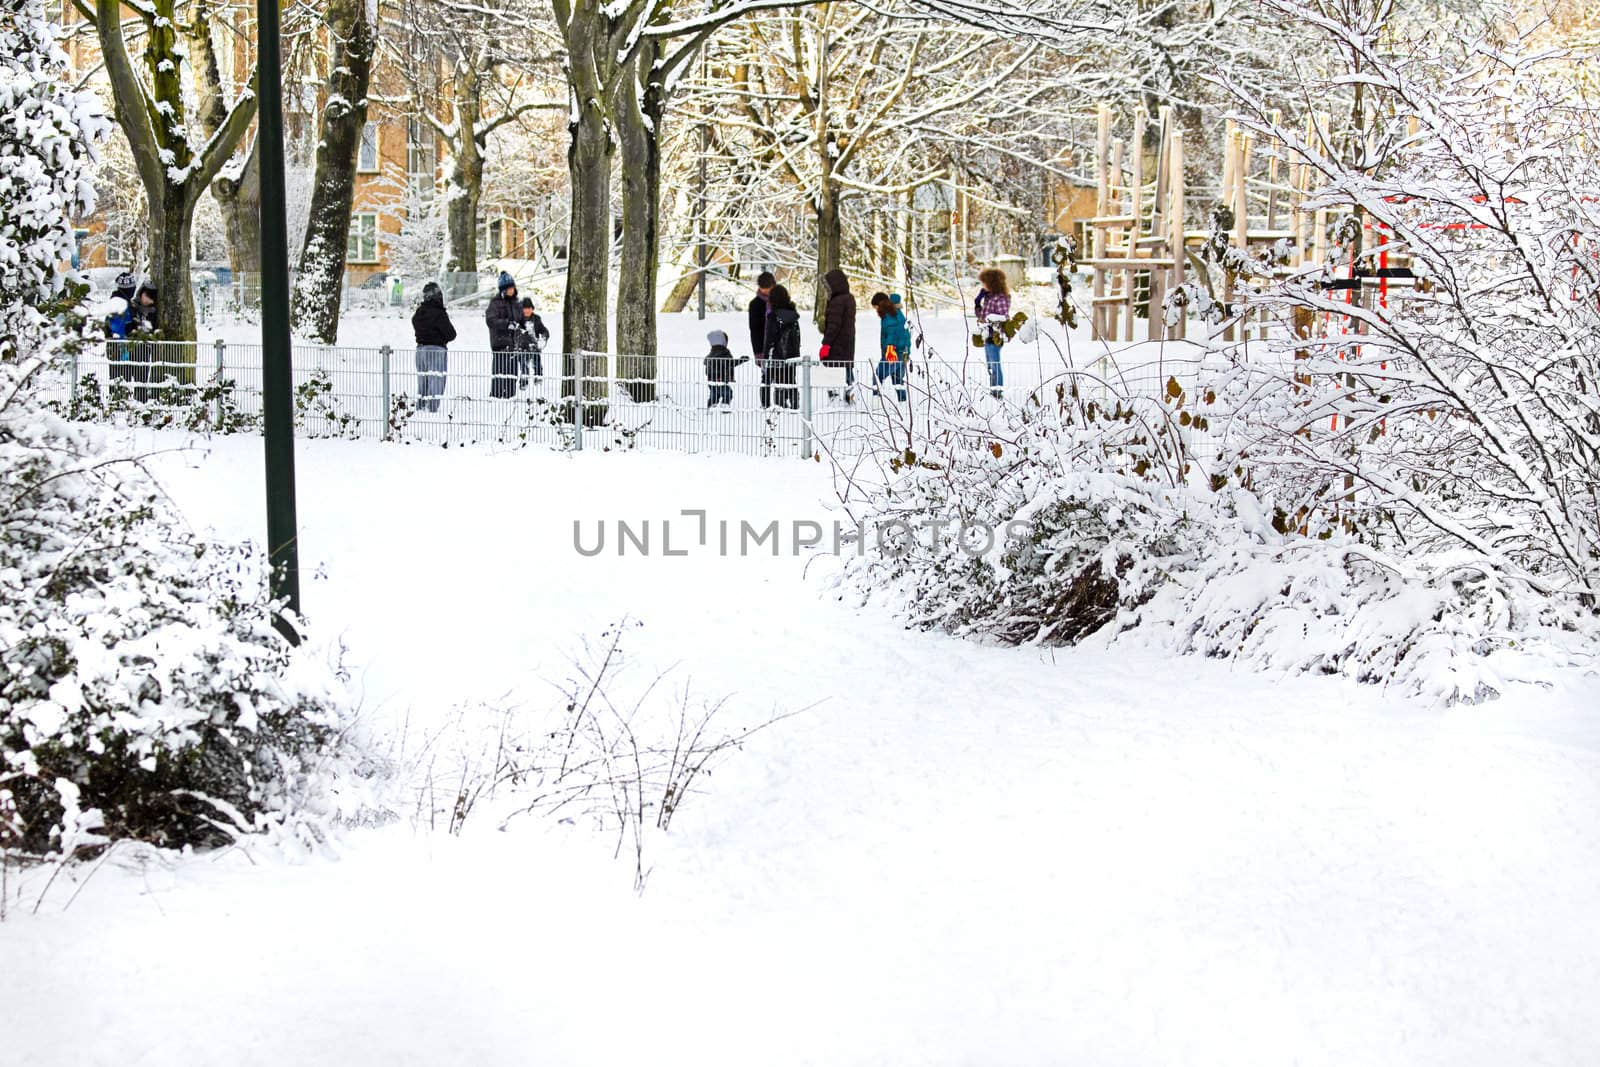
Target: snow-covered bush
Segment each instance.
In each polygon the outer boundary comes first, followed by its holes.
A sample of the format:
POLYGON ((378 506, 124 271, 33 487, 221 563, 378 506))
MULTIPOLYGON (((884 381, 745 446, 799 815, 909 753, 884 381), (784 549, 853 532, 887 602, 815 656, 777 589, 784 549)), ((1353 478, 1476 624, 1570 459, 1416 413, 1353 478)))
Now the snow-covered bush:
POLYGON ((1016 643, 1073 643, 1151 595, 1163 572, 1193 557, 1195 525, 1183 487, 1187 430, 1170 419, 1172 411, 1163 403, 1083 401, 1064 383, 1052 400, 1008 409, 945 393, 924 451, 896 448, 889 455, 883 488, 858 517, 867 550, 848 558, 847 574, 864 588, 892 587, 912 625, 1016 643))
POLYGON ((41 0, 5 0, 0 6, 0 175, 0 359, 17 359, 20 353, 37 349, 75 293, 56 265, 69 260, 74 250, 74 234, 68 219, 86 213, 93 201, 92 144, 110 128, 92 94, 75 91, 62 79, 67 65, 41 0))
POLYGON ((0 812, 0 849, 61 856, 122 836, 168 845, 218 843, 316 801, 344 730, 343 684, 327 666, 290 648, 274 630, 256 553, 203 543, 192 535, 140 467, 105 456, 96 437, 47 410, 31 388, 38 373, 68 343, 73 279, 60 268, 72 236, 69 216, 89 209, 92 144, 102 126, 91 99, 57 80, 65 65, 39 0, 9 0, 0 15, 0 256, 4 256, 0 380, 0 812))
POLYGON ((1230 404, 1250 403, 1236 446, 1251 456, 1252 484, 1295 499, 1289 511, 1341 513, 1355 523, 1387 531, 1394 550, 1409 556, 1444 553, 1540 600, 1600 604, 1600 155, 1600 110, 1560 75, 1559 56, 1522 54, 1514 26, 1497 37, 1462 40, 1443 34, 1398 43, 1374 14, 1351 9, 1334 18, 1273 0, 1270 4, 1334 44, 1356 70, 1321 88, 1329 95, 1360 79, 1367 123, 1350 148, 1329 152, 1326 138, 1272 125, 1267 106, 1253 107, 1245 123, 1283 144, 1290 161, 1310 167, 1321 180, 1314 202, 1335 220, 1328 264, 1253 295, 1255 307, 1279 310, 1289 328, 1238 366, 1224 391, 1230 404), (1412 288, 1396 282, 1382 300, 1373 295, 1378 268, 1405 264, 1423 281, 1412 288), (1352 266, 1369 280, 1360 299, 1331 285, 1352 266))
POLYGON ((1515 679, 1545 680, 1552 664, 1594 664, 1600 639, 1600 270, 1600 111, 1518 52, 1514 29, 1494 40, 1398 39, 1379 6, 1325 14, 1281 0, 1265 0, 1281 16, 1326 37, 1354 66, 1308 96, 1347 104, 1359 84, 1358 131, 1307 138, 1260 103, 1247 123, 1322 178, 1312 205, 1330 212, 1333 252, 1309 275, 1273 281, 1273 263, 1227 246, 1228 219, 1218 215, 1202 259, 1209 288, 1191 287, 1182 297, 1218 322, 1243 310, 1279 313, 1279 327, 1265 343, 1214 344, 1196 382, 1152 398, 1111 389, 1114 399, 1092 406, 1077 400, 1089 377, 1068 367, 1054 401, 1038 394, 1017 410, 929 386, 928 414, 914 439, 901 427, 884 430, 882 482, 861 518, 873 525, 900 523, 930 535, 869 544, 844 573, 870 594, 892 589, 912 623, 1014 642, 1136 642, 1283 669, 1339 673, 1444 701, 1484 699, 1515 679), (1406 262, 1423 281, 1379 299, 1352 299, 1363 276, 1406 262), (961 550, 959 524, 1006 532, 983 552, 961 550), (1238 281, 1234 308, 1213 297, 1238 281))

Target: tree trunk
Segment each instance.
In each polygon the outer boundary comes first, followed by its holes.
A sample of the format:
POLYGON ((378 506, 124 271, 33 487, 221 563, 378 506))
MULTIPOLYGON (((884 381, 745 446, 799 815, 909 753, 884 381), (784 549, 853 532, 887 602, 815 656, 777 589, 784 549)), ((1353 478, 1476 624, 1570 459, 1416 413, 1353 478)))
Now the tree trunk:
POLYGON ((336 340, 351 214, 353 205, 358 151, 367 112, 367 97, 374 43, 372 27, 367 22, 365 0, 330 0, 326 17, 336 43, 328 85, 328 99, 323 109, 307 229, 293 295, 292 319, 294 330, 319 343, 332 344, 336 340))
POLYGON ((138 73, 127 50, 120 0, 95 0, 95 29, 112 92, 116 119, 126 138, 147 199, 151 250, 151 273, 158 290, 156 327, 166 341, 192 341, 195 337, 195 318, 190 281, 192 217, 199 198, 240 143, 255 112, 255 93, 244 94, 231 109, 218 110, 218 126, 197 156, 189 135, 183 69, 189 58, 178 36, 175 0, 156 0, 137 13, 145 28, 144 74, 138 73))
POLYGON ((455 111, 458 134, 452 147, 453 159, 448 188, 447 224, 449 252, 447 271, 475 274, 478 270, 478 226, 484 168, 483 147, 479 142, 477 132, 481 117, 481 98, 479 85, 474 70, 460 72, 455 81, 455 111))
MULTIPOLYGON (((572 124, 568 167, 571 180, 571 206, 568 247, 568 273, 564 303, 562 396, 571 398, 574 393, 576 352, 605 352, 609 349, 607 311, 611 233, 610 190, 613 149, 604 116, 593 101, 580 108, 578 120, 572 124)), ((588 384, 596 379, 594 363, 585 361, 585 425, 593 425, 604 416, 593 408, 593 400, 604 395, 603 382, 597 388, 588 384)))
POLYGON ((258 275, 261 269, 260 246, 260 173, 257 153, 253 145, 243 170, 237 179, 221 177, 214 182, 211 190, 222 211, 230 268, 238 285, 244 275, 258 275))
POLYGON ((817 301, 814 318, 818 329, 822 329, 828 295, 825 279, 826 273, 841 266, 842 238, 842 224, 838 192, 829 172, 823 172, 815 207, 817 231, 816 285, 817 301))
MULTIPOLYGON (((188 202, 188 185, 170 185, 163 196, 160 208, 151 212, 154 238, 151 247, 151 278, 157 290, 157 328, 163 340, 193 340, 197 334, 191 285, 192 225, 194 205, 188 202)), ((184 345, 162 356, 167 360, 190 364, 177 374, 186 385, 193 381, 193 349, 184 345)))
POLYGON ((564 307, 564 347, 570 351, 580 349, 603 351, 607 349, 607 300, 611 235, 610 190, 613 151, 605 118, 594 101, 585 103, 571 129, 569 171, 571 182, 571 206, 568 247, 568 283, 564 307))
MULTIPOLYGON (((260 269, 259 168, 256 150, 253 144, 237 177, 218 176, 212 183, 211 190, 222 214, 230 268, 235 275, 258 274, 260 269)), ((221 70, 222 62, 215 49, 212 34, 213 0, 196 0, 186 29, 195 75, 195 90, 198 103, 198 115, 203 133, 210 138, 226 125, 229 111, 223 90, 221 70)))
POLYGON ((618 375, 636 402, 655 400, 657 340, 655 298, 659 257, 659 217, 661 162, 660 140, 665 110, 661 88, 651 76, 655 49, 645 46, 637 59, 638 76, 630 75, 624 84, 617 107, 622 163, 622 245, 619 269, 617 320, 618 375))

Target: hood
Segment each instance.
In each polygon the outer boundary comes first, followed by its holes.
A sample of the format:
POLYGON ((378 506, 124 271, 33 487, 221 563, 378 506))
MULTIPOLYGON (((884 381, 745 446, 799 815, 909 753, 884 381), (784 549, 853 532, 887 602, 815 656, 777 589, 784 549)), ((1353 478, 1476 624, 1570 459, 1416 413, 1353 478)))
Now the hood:
POLYGON ((158 290, 154 284, 150 283, 146 283, 138 287, 136 295, 136 299, 148 293, 154 303, 159 297, 158 290))
POLYGON ((836 295, 849 292, 849 285, 847 277, 841 269, 834 268, 824 276, 824 281, 828 288, 831 295, 836 295))
POLYGON ((901 294, 894 293, 889 296, 890 303, 896 311, 901 310, 902 300, 901 294))
POLYGON ((713 330, 708 333, 707 338, 708 342, 713 346, 719 346, 726 347, 729 342, 729 337, 727 333, 721 330, 713 330))
POLYGON ((797 309, 793 307, 778 308, 773 310, 772 315, 774 320, 779 322, 798 321, 799 317, 799 313, 797 309))

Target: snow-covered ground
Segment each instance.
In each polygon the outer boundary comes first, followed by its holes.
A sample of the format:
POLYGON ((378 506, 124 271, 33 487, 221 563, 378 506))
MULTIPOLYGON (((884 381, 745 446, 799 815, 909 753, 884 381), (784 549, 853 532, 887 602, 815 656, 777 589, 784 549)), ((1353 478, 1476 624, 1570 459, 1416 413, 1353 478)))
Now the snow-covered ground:
MULTIPOLYGON (((831 597, 828 559, 713 554, 583 557, 573 547, 573 522, 664 520, 705 508, 709 522, 827 520, 831 485, 822 464, 746 458, 413 448, 315 440, 298 447, 306 609, 324 638, 345 641, 373 734, 446 728, 455 707, 483 700, 533 713, 552 701, 583 641, 627 615, 630 669, 728 699, 731 724, 797 711, 734 754, 654 846, 647 890, 635 896, 630 865, 583 828, 470 820, 460 838, 399 822, 344 834, 335 860, 236 851, 169 864, 112 863, 0 926, 0 1061, 9 1064, 859 1064, 1576 1065, 1600 1062, 1600 682, 1576 677, 1560 691, 1519 690, 1486 707, 1428 710, 1338 679, 1258 677, 1215 662, 1128 654, 996 648, 903 630, 880 610, 831 597)), ((150 462, 198 528, 258 539, 264 526, 259 438, 202 440, 136 433, 130 450, 168 449, 150 462)))

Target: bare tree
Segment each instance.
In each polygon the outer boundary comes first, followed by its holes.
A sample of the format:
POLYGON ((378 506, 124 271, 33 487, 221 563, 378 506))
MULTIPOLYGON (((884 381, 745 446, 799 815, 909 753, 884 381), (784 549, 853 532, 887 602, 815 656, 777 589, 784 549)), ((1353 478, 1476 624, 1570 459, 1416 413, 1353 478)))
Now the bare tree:
POLYGON ((492 9, 457 0, 413 0, 399 11, 400 28, 387 45, 406 78, 416 116, 429 125, 451 161, 444 191, 449 239, 446 269, 457 273, 478 271, 478 235, 489 140, 537 110, 559 110, 567 106, 555 84, 558 44, 553 25, 530 4, 516 2, 492 9), (449 119, 437 102, 442 98, 449 100, 449 119))
POLYGON ((77 0, 81 12, 93 21, 112 92, 116 120, 127 141, 149 208, 151 275, 160 291, 156 327, 167 340, 192 340, 195 336, 195 315, 190 283, 191 234, 195 209, 201 197, 237 149, 255 115, 256 99, 253 88, 246 88, 223 110, 215 131, 201 139, 192 131, 185 80, 190 61, 178 27, 177 0, 96 0, 92 9, 77 0), (143 75, 136 70, 128 51, 126 34, 131 24, 143 29, 143 75), (125 8, 133 13, 127 24, 122 19, 125 8))

